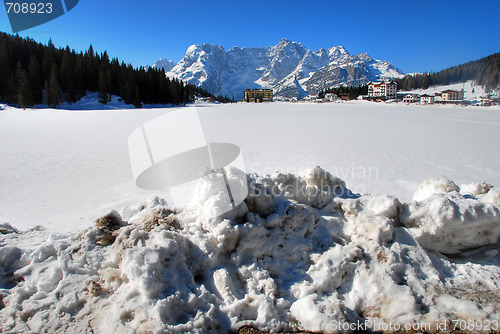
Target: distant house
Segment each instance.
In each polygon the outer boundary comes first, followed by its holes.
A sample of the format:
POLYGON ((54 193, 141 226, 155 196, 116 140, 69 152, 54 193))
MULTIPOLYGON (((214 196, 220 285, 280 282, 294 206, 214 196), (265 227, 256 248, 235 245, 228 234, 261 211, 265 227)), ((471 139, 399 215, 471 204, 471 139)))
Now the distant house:
POLYGON ((442 101, 462 101, 464 98, 464 93, 463 91, 447 90, 446 90, 441 93, 442 101))
POLYGON ((328 102, 332 102, 337 100, 338 98, 338 96, 336 94, 332 93, 326 93, 324 97, 324 101, 328 102))
POLYGON ((423 104, 433 104, 434 102, 435 97, 432 95, 430 95, 424 94, 420 96, 420 103, 423 104))
POLYGON ((244 93, 244 101, 249 102, 272 102, 273 100, 273 91, 270 89, 246 89, 244 93))
POLYGON ((490 94, 489 99, 493 102, 491 103, 497 105, 500 104, 500 96, 498 95, 491 95, 490 94))
POLYGON ((403 103, 415 103, 420 101, 420 96, 418 94, 414 94, 408 93, 410 94, 406 94, 403 98, 403 103))
POLYGON ((309 102, 318 102, 318 96, 316 95, 309 95, 304 98, 304 101, 309 102))
POLYGON ((479 101, 479 105, 482 106, 490 106, 494 103, 493 102, 488 96, 481 96, 479 101))
POLYGON ((368 85, 368 98, 396 99, 397 88, 397 84, 393 81, 389 81, 391 82, 370 82, 368 85))
POLYGON ((408 93, 397 93, 396 96, 396 100, 401 101, 402 101, 407 94, 408 93))
POLYGON ((349 93, 340 93, 339 96, 340 99, 343 100, 350 100, 349 93))

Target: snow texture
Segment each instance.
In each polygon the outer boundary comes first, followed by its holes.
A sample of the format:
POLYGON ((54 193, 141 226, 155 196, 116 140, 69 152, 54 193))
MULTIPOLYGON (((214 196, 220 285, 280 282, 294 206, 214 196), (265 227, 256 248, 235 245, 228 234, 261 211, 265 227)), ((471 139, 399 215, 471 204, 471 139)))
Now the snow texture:
POLYGON ((334 326, 369 321, 372 330, 383 324, 411 325, 417 323, 437 333, 439 325, 454 320, 493 322, 500 320, 500 259, 497 242, 500 235, 500 213, 496 189, 483 183, 471 184, 465 187, 466 195, 451 181, 441 177, 433 177, 423 183, 415 195, 418 200, 402 204, 397 198, 385 195, 355 194, 348 190, 344 181, 318 166, 299 175, 278 172, 270 175, 247 174, 249 196, 230 216, 213 218, 205 203, 218 201, 208 179, 201 179, 196 199, 188 209, 170 208, 161 198, 153 198, 108 214, 98 219, 94 227, 66 235, 55 235, 39 229, 20 231, 2 224, 0 238, 0 326, 4 332, 107 333, 112 332, 221 333, 247 324, 268 331, 305 329, 322 332, 335 332, 334 326))

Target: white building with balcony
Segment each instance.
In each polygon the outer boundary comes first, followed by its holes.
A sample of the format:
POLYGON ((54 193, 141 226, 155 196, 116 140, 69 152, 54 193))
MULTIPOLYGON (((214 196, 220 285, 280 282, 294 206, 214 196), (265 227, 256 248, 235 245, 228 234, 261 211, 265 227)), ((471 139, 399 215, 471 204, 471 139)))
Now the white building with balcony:
POLYGON ((389 81, 391 82, 370 82, 368 85, 368 97, 370 98, 393 99, 397 98, 396 97, 397 89, 397 84, 393 81, 389 81))

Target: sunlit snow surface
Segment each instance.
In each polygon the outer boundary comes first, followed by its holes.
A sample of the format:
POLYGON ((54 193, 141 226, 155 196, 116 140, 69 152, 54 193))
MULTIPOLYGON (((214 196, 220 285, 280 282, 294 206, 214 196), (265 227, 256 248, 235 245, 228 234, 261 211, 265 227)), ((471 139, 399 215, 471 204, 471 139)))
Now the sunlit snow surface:
MULTIPOLYGON (((459 184, 485 181, 495 186, 500 187, 500 110, 492 108, 433 107, 377 104, 356 102, 352 103, 306 104, 270 104, 200 105, 196 107, 208 142, 233 143, 241 148, 247 172, 257 172, 264 175, 278 171, 296 174, 318 165, 344 180, 353 192, 394 195, 402 201, 410 201, 419 184, 432 175, 446 176, 459 184)), ((135 187, 128 152, 128 138, 134 129, 146 122, 173 110, 169 108, 161 109, 81 111, 50 110, 24 111, 7 107, 0 114, 0 205, 1 211, 0 222, 10 223, 21 229, 42 225, 54 231, 69 231, 92 225, 94 218, 104 212, 136 203, 145 197, 158 196, 163 197, 161 193, 144 192, 135 187)), ((82 108, 90 108, 93 104, 87 103, 82 108)))
POLYGON ((279 104, 197 105, 207 141, 233 143, 241 147, 248 173, 249 195, 242 205, 222 217, 213 218, 206 203, 220 204, 211 186, 201 183, 190 208, 172 208, 154 193, 135 190, 128 159, 126 138, 138 126, 173 109, 97 111, 24 111, 8 108, 0 113, 1 194, 0 257, 0 328, 6 332, 116 332, 219 333, 248 324, 267 331, 304 329, 331 332, 358 324, 354 329, 417 328, 427 331, 462 329, 473 320, 474 332, 494 330, 500 320, 500 260, 498 240, 500 233, 499 157, 500 109, 489 108, 430 107, 356 103, 337 104, 279 104), (94 226, 97 217, 107 215, 94 226))

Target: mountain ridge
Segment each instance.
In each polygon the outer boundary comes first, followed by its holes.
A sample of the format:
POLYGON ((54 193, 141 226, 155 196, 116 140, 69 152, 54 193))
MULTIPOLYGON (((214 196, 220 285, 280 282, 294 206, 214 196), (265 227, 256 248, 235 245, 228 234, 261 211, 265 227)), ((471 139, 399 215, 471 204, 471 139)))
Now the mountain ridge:
POLYGON ((302 98, 308 95, 313 95, 326 88, 344 85, 356 85, 365 84, 371 81, 384 80, 404 77, 403 72, 387 61, 383 61, 373 58, 366 53, 353 56, 342 46, 336 46, 327 49, 323 48, 312 51, 306 48, 300 43, 283 38, 278 44, 266 47, 240 47, 236 46, 226 51, 222 46, 214 44, 203 44, 189 46, 185 55, 170 71, 166 71, 168 77, 179 79, 202 88, 216 95, 222 95, 239 99, 243 97, 244 90, 250 88, 264 88, 273 89, 275 97, 279 99, 302 98))

